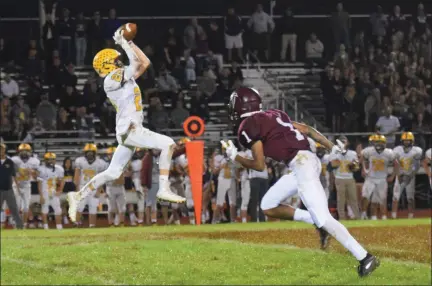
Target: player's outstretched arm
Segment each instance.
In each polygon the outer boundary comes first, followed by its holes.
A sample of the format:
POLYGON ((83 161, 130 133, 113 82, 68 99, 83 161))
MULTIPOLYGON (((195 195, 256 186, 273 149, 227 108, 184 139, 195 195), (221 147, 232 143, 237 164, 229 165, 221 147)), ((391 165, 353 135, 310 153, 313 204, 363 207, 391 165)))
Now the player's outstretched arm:
POLYGON ((136 43, 131 42, 130 45, 138 58, 139 64, 136 71, 135 72, 134 77, 135 79, 139 77, 147 70, 151 63, 147 56, 145 54, 139 47, 134 44, 136 43))
POLYGON ((235 161, 236 161, 241 164, 244 168, 248 169, 252 169, 258 171, 264 171, 265 169, 265 160, 263 148, 263 145, 261 141, 256 141, 252 146, 251 148, 252 154, 253 159, 249 159, 244 157, 237 154, 236 158, 235 156, 235 161))
POLYGON ((301 133, 306 134, 314 140, 318 142, 324 146, 329 150, 331 151, 333 148, 334 144, 318 131, 314 128, 305 124, 300 123, 296 122, 292 122, 293 126, 301 132, 301 133))

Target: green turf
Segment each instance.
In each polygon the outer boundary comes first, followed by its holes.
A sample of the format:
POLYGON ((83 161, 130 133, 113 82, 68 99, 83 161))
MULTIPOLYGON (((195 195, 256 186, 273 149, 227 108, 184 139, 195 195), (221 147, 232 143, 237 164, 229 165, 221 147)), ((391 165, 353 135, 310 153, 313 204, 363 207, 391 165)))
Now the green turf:
MULTIPOLYGON (((326 253, 313 249, 300 249, 287 245, 264 245, 222 240, 174 238, 173 234, 195 231, 257 230, 266 236, 266 230, 275 229, 302 228, 306 224, 288 223, 273 223, 169 227, 130 228, 51 230, 1 231, 1 285, 18 284, 150 284, 354 284, 361 285, 370 284, 431 285, 431 267, 427 264, 386 259, 382 258, 382 265, 372 276, 365 279, 358 278, 355 267, 357 263, 349 254, 326 253)), ((430 224, 430 219, 345 222, 350 226, 401 226, 417 224, 430 224)))

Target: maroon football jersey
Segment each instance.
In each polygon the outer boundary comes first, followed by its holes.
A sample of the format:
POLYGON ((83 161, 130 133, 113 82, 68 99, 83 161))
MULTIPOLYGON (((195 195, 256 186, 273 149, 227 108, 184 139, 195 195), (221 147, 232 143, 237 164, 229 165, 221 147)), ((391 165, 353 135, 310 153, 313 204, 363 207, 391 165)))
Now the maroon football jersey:
POLYGON ((280 162, 289 163, 296 155, 299 150, 310 150, 310 146, 306 136, 304 136, 301 132, 294 128, 288 115, 282 111, 273 109, 257 113, 245 119, 240 125, 238 131, 238 138, 240 143, 246 148, 251 149, 251 146, 257 141, 262 141, 264 150, 264 155, 280 162))

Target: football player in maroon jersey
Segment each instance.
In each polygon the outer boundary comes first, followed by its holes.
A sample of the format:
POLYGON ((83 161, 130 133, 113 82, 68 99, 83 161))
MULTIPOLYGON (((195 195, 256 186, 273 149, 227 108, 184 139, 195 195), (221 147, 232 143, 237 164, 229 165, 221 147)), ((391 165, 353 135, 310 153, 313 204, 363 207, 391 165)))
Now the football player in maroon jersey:
POLYGON ((248 159, 238 155, 236 147, 231 141, 221 143, 226 147, 225 152, 230 159, 246 168, 261 171, 265 168, 265 157, 269 157, 277 161, 285 163, 292 172, 281 177, 267 192, 261 201, 261 207, 267 216, 304 222, 315 225, 320 230, 323 247, 326 243, 326 233, 330 234, 355 256, 360 263, 358 267, 358 273, 361 277, 369 275, 379 266, 379 260, 374 256, 370 254, 356 241, 342 224, 333 218, 329 211, 326 196, 320 181, 321 164, 317 156, 311 152, 307 135, 333 152, 343 152, 342 147, 335 145, 315 129, 307 125, 291 121, 287 114, 279 110, 262 111, 262 102, 259 94, 254 88, 241 87, 231 94, 229 106, 231 120, 238 125, 238 139, 241 144, 252 151, 253 159, 248 159), (298 193, 307 211, 282 204, 286 199, 298 193))

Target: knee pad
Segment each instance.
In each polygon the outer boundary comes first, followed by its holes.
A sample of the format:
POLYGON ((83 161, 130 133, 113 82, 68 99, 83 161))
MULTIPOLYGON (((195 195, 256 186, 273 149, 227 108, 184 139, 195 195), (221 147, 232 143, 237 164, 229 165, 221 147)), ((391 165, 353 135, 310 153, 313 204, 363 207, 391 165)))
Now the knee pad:
POLYGON ((49 205, 46 203, 42 205, 41 210, 42 214, 48 214, 49 210, 49 205))
POLYGON ((57 216, 62 215, 62 210, 60 206, 59 206, 55 208, 54 209, 54 214, 57 216))
MULTIPOLYGON (((260 207, 264 212, 264 210, 268 210, 276 207, 279 206, 279 202, 277 200, 273 200, 270 196, 264 195, 264 196, 261 201, 260 206, 260 207)), ((247 210, 247 205, 246 208, 247 210)))

